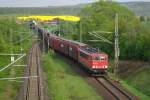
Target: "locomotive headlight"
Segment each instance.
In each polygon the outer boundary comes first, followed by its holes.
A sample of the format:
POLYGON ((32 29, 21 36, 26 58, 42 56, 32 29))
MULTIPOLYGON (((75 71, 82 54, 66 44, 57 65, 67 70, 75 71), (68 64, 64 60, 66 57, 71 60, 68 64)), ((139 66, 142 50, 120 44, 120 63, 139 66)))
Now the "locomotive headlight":
POLYGON ((105 68, 108 68, 108 66, 105 66, 105 68))
POLYGON ((105 57, 101 56, 100 59, 100 60, 104 61, 102 60, 105 60, 105 57))
POLYGON ((91 66, 94 68, 95 68, 95 66, 91 66))

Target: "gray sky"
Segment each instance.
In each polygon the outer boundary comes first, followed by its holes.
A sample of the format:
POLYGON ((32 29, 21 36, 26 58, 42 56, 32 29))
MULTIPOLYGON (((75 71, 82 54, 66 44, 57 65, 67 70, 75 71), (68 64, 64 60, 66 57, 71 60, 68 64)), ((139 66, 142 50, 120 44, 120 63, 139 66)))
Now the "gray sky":
MULTIPOLYGON (((51 6, 58 6, 69 5, 73 5, 83 3, 87 3, 96 1, 98 0, 0 0, 0 7, 36 7, 51 6)), ((134 1, 146 1, 150 2, 150 0, 114 0, 117 1, 121 2, 134 1)))

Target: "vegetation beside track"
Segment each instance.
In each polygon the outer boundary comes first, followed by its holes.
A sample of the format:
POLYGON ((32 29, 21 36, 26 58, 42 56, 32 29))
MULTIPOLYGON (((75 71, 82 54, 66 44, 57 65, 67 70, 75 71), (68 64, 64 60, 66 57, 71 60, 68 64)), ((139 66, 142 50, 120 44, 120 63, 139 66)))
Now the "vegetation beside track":
POLYGON ((125 62, 120 62, 121 66, 120 67, 121 70, 124 70, 124 73, 120 73, 120 77, 125 80, 125 84, 126 83, 125 86, 129 87, 126 85, 127 83, 130 87, 132 86, 131 90, 135 90, 133 89, 134 87, 135 89, 139 91, 140 92, 133 92, 140 96, 143 100, 149 100, 150 98, 150 84, 149 86, 150 82, 149 80, 150 78, 149 74, 150 72, 150 64, 145 62, 137 61, 123 61, 125 62), (142 95, 143 94, 145 95, 142 95))
MULTIPOLYGON (((20 33, 24 31, 24 33, 22 33, 22 38, 29 36, 31 34, 27 31, 29 30, 27 26, 22 24, 21 25, 17 24, 15 18, 11 17, 6 17, 6 16, 4 17, 0 17, 0 54, 6 53, 4 54, 16 53, 20 53, 20 42, 19 44, 20 37, 20 33), (12 42, 11 39, 11 33, 12 35, 12 42)), ((16 100, 16 97, 20 87, 22 83, 21 80, 16 81, 14 80, 9 81, 7 80, 0 80, 0 100, 16 100)), ((24 70, 25 67, 20 67, 13 66, 1 72, 0 73, 0 78, 16 77, 20 77, 23 76, 24 70)), ((10 56, 0 56, 0 69, 9 64, 10 62, 10 56)), ((23 53, 27 53, 27 51, 31 45, 31 42, 28 42, 31 40, 25 39, 26 40, 22 41, 23 53)), ((16 63, 17 64, 25 64, 26 58, 25 58, 16 63)), ((18 56, 15 56, 15 60, 17 57, 18 56)))
POLYGON ((90 6, 83 8, 80 14, 81 17, 82 27, 83 42, 87 43, 95 47, 100 48, 109 55, 109 57, 113 58, 114 54, 114 46, 106 42, 105 39, 101 38, 103 37, 109 40, 114 43, 115 21, 114 23, 115 18, 115 14, 118 13, 119 19, 119 36, 120 54, 120 58, 123 60, 142 60, 149 61, 150 59, 150 41, 149 43, 150 37, 150 28, 142 23, 139 18, 135 16, 135 14, 126 7, 122 6, 115 2, 110 2, 100 1, 95 3, 94 3, 90 6), (87 40, 100 40, 100 39, 92 35, 88 34, 88 32, 92 32, 95 31, 99 36, 103 42, 92 42, 87 40), (107 32, 103 32, 103 31, 107 31, 107 32), (109 32, 113 32, 111 33, 107 33, 109 32))
MULTIPOLYGON (((140 61, 120 61, 119 68, 119 74, 118 74, 121 80, 121 84, 135 95, 139 97, 143 100, 149 100, 150 98, 150 89, 149 91, 150 85, 149 86, 150 82, 150 80, 149 82, 150 76, 149 77, 150 69, 150 64, 146 62, 140 61)), ((112 73, 112 67, 111 67, 109 71, 110 72, 111 72, 110 76, 113 78, 114 78, 114 75, 112 73)), ((110 66, 113 66, 113 62, 111 60, 110 65, 110 66)))
MULTIPOLYGON (((92 42, 87 40, 99 40, 99 38, 90 35, 88 32, 96 31, 99 36, 103 41, 103 37, 113 42, 114 45, 114 27, 115 25, 114 21, 115 17, 115 13, 118 13, 119 17, 119 37, 120 55, 120 59, 123 60, 132 60, 134 64, 130 67, 126 62, 125 64, 120 66, 120 70, 122 68, 127 68, 123 70, 118 74, 123 75, 123 76, 119 77, 126 82, 131 86, 147 96, 150 96, 150 90, 149 92, 150 84, 150 80, 149 82, 150 76, 149 77, 150 68, 148 67, 144 67, 146 66, 141 64, 139 67, 135 67, 137 62, 134 62, 136 60, 145 61, 149 62, 150 60, 150 41, 149 43, 150 38, 150 34, 149 21, 145 22, 139 21, 141 20, 137 17, 136 17, 134 13, 127 8, 122 6, 117 3, 113 2, 105 2, 102 1, 94 3, 90 6, 88 6, 82 9, 80 16, 81 16, 82 28, 83 28, 82 32, 83 42, 87 43, 95 47, 100 48, 109 55, 109 58, 112 59, 114 58, 114 46, 105 42, 92 42), (103 31, 109 31, 113 33, 103 33, 103 31)), ((135 94, 140 96, 143 100, 145 100, 145 96, 139 95, 139 93, 135 91, 135 94)), ((113 67, 108 70, 113 71, 113 67)))
POLYGON ((72 70, 71 65, 67 64, 67 62, 65 62, 64 58, 60 56, 53 53, 51 54, 52 53, 44 55, 44 63, 43 61, 44 67, 43 65, 44 70, 46 73, 48 85, 49 94, 52 98, 54 100, 102 100, 102 98, 96 94, 96 92, 85 82, 84 81, 81 77, 72 70))
MULTIPOLYGON (((140 98, 142 100, 150 100, 150 99, 149 95, 148 97, 146 93, 145 95, 142 91, 144 91, 144 89, 143 89, 140 91, 137 89, 136 88, 140 87, 138 86, 133 87, 133 85, 136 85, 138 83, 134 84, 127 81, 121 81, 121 83, 124 87, 130 91, 136 96, 140 98)), ((144 88, 148 86, 146 86, 142 85, 144 86, 141 86, 144 88)), ((148 88, 148 89, 149 89, 150 88, 148 88)))

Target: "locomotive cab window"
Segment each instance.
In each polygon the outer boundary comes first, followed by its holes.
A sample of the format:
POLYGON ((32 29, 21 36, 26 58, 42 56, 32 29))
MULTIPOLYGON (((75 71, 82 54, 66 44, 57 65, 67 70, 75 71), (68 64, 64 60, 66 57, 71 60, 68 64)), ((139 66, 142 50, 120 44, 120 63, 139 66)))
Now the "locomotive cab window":
POLYGON ((107 59, 105 58, 107 57, 98 56, 94 57, 93 61, 94 60, 103 61, 107 59))
POLYGON ((95 60, 100 60, 102 59, 98 56, 93 59, 95 60))
POLYGON ((106 57, 101 57, 101 61, 102 61, 106 60, 106 57))

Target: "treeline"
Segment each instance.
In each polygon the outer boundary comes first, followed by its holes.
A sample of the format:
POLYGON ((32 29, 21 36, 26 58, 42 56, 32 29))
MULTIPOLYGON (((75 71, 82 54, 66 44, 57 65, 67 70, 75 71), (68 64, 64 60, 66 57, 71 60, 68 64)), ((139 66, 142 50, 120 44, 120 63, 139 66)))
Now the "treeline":
POLYGON ((83 40, 84 42, 89 44, 95 47, 100 48, 105 52, 109 54, 112 58, 114 54, 114 40, 115 24, 115 14, 118 13, 119 17, 119 36, 120 54, 120 58, 122 59, 126 59, 145 60, 150 60, 150 32, 149 23, 141 23, 139 19, 140 18, 135 17, 134 13, 127 8, 119 5, 119 4, 112 2, 107 2, 99 1, 101 2, 94 3, 90 6, 85 7, 87 8, 82 9, 81 14, 80 12, 82 26, 83 40), (88 34, 88 32, 94 32, 92 31, 96 31, 97 34, 112 42, 113 42, 113 44, 106 43, 105 41, 101 42, 92 42, 88 40, 98 40, 100 39, 92 35, 88 34), (107 33, 103 32, 99 32, 102 31, 107 31, 107 33), (112 32, 113 33, 108 33, 108 32, 112 32))
MULTIPOLYGON (((90 3, 88 4, 80 4, 72 6, 57 6, 41 7, 19 7, 21 8, 17 7, 16 8, 14 7, 1 7, 0 10, 0 15, 14 15, 18 14, 23 15, 38 15, 40 14, 47 15, 45 14, 50 15, 59 15, 63 14, 68 15, 77 15, 81 10, 83 8, 86 6, 91 5, 90 3)), ((150 7, 150 2, 122 2, 124 3, 119 3, 122 5, 127 7, 131 10, 137 15, 135 16, 150 16, 150 9, 149 5, 150 7)))
MULTIPOLYGON (((21 38, 22 37, 22 40, 25 36, 29 35, 29 33, 28 28, 24 25, 17 24, 16 19, 13 17, 0 17, 0 45, 1 43, 0 48, 0 52, 9 52, 9 54, 12 50, 13 52, 17 51, 15 52, 19 51, 17 50, 20 45, 20 42, 19 42, 21 38), (22 33, 22 36, 21 35, 22 33)), ((23 41, 22 41, 23 43, 25 42, 23 41)))
POLYGON ((80 11, 82 7, 83 6, 75 7, 68 6, 66 7, 35 7, 31 8, 33 7, 23 8, 16 8, 18 7, 14 8, 5 8, 7 7, 3 8, 0 8, 0 15, 77 15, 80 11))
MULTIPOLYGON (((145 1, 141 1, 135 2, 137 1, 133 2, 128 2, 120 3, 125 6, 126 6, 132 10, 137 16, 150 16, 150 12, 149 14, 150 10, 150 2, 146 2, 146 0, 145 1)), ((149 0, 147 0, 147 1, 148 1, 149 0)))
POLYGON ((150 22, 150 16, 139 16, 141 22, 150 22))

